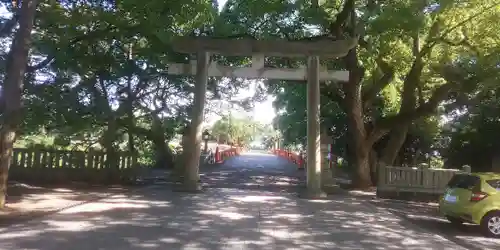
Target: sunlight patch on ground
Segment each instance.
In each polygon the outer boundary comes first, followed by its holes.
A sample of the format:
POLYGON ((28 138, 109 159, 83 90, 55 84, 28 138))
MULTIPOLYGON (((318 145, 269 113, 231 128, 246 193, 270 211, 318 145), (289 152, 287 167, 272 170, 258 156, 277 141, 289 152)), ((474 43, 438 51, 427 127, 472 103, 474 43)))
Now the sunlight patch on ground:
POLYGON ((197 213, 204 215, 215 215, 220 217, 223 218, 234 220, 239 220, 247 218, 253 218, 253 216, 250 216, 239 213, 232 212, 228 212, 217 210, 207 210, 205 211, 197 211, 197 213))
POLYGON ((481 246, 483 250, 496 250, 500 249, 500 241, 499 239, 483 237, 467 236, 454 236, 458 239, 460 239, 465 241, 471 243, 471 245, 481 246))
POLYGON ((166 243, 176 243, 180 242, 180 240, 175 238, 169 237, 165 237, 167 238, 163 238, 159 239, 159 242, 166 243))
POLYGON ((26 230, 14 232, 8 232, 8 230, 6 229, 4 229, 0 231, 0 242, 5 239, 13 239, 27 237, 32 237, 37 235, 41 232, 38 230, 26 230))
POLYGON ((160 245, 156 243, 151 243, 143 242, 139 243, 136 243, 132 245, 138 248, 146 248, 144 249, 153 248, 158 248, 159 246, 160 245))
POLYGON ((132 200, 124 198, 119 198, 115 199, 110 199, 103 201, 99 201, 67 209, 60 212, 62 214, 69 214, 87 212, 103 212, 108 210, 132 208, 133 209, 143 209, 148 208, 152 206, 159 207, 168 207, 170 206, 169 202, 164 201, 160 202, 159 201, 137 200, 132 200))
POLYGON ((329 200, 305 200, 309 203, 333 203, 333 201, 329 200))
POLYGON ((293 185, 288 182, 282 181, 284 182, 276 181, 278 182, 273 182, 272 184, 280 186, 288 186, 293 185))
POLYGON ((51 231, 74 231, 72 232, 87 231, 92 230, 95 226, 95 224, 88 221, 64 221, 48 220, 44 220, 44 224, 45 223, 49 226, 51 231))
POLYGON ((423 220, 421 219, 428 220, 435 220, 443 222, 447 222, 448 221, 442 218, 436 218, 435 216, 429 215, 431 216, 421 215, 416 215, 408 214, 407 217, 410 218, 414 219, 418 219, 423 220))
POLYGON ((277 214, 269 217, 269 218, 274 219, 282 218, 293 219, 302 219, 308 217, 312 217, 312 215, 308 215, 296 214, 277 214))
POLYGON ((67 188, 54 188, 56 189, 51 189, 56 192, 71 193, 75 191, 67 188))
MULTIPOLYGON (((254 239, 245 240, 244 242, 247 244, 252 244, 258 246, 268 246, 274 242, 276 240, 272 237, 268 236, 264 235, 265 236, 260 236, 259 239, 253 240, 254 239)), ((242 241, 240 240, 236 240, 230 239, 231 244, 232 243, 237 243, 242 241)))
POLYGON ((229 199, 243 202, 265 202, 275 200, 288 200, 288 198, 279 196, 230 196, 229 199))
POLYGON ((283 240, 284 239, 291 239, 289 238, 296 240, 299 238, 307 236, 311 234, 312 233, 308 232, 300 231, 295 228, 286 229, 286 228, 279 228, 271 230, 272 229, 264 229, 260 230, 260 232, 273 237, 274 238, 283 240))

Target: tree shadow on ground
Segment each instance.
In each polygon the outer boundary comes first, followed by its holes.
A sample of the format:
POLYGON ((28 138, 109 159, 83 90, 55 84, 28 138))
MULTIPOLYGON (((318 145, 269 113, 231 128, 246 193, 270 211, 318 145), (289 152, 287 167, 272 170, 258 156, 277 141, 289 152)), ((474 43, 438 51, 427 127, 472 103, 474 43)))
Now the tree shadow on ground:
POLYGON ((259 159, 242 157, 210 171, 203 171, 202 180, 208 183, 204 192, 197 194, 175 193, 168 190, 169 185, 158 185, 127 194, 118 194, 99 201, 67 209, 51 216, 0 229, 0 249, 37 249, 41 250, 76 249, 232 249, 343 249, 449 249, 457 250, 461 247, 439 236, 434 231, 417 227, 409 220, 388 212, 388 208, 373 205, 367 198, 344 195, 331 196, 329 200, 313 201, 298 199, 291 188, 284 191, 267 188, 281 179, 292 178, 288 182, 290 187, 300 187, 304 173, 290 169, 290 164, 272 156, 259 159), (257 184, 261 189, 250 188, 244 183, 257 184), (261 165, 272 171, 262 171, 261 165))
POLYGON ((76 182, 71 182, 59 184, 37 185, 33 185, 21 182, 13 181, 8 183, 7 190, 8 191, 7 200, 8 203, 13 204, 21 201, 22 199, 27 198, 38 196, 45 194, 59 194, 63 195, 68 194, 72 194, 75 200, 81 199, 80 195, 84 196, 83 195, 95 192, 100 192, 104 189, 111 191, 118 192, 122 192, 133 187, 118 185, 95 185, 86 183, 76 182))
POLYGON ((382 199, 367 199, 367 197, 360 197, 361 199, 366 200, 377 207, 385 209, 393 214, 410 222, 430 232, 433 232, 457 244, 469 249, 478 250, 500 249, 500 239, 495 239, 484 237, 481 233, 480 226, 468 224, 457 226, 450 223, 438 213, 438 204, 431 202, 417 202, 382 199))
POLYGON ((21 202, 25 199, 35 202, 48 199, 43 195, 55 195, 71 197, 72 200, 79 201, 85 200, 88 194, 100 192, 104 189, 110 192, 122 192, 130 189, 130 187, 114 185, 106 186, 96 185, 74 182, 56 185, 32 185, 20 182, 9 182, 8 187, 7 203, 11 205, 21 202))
POLYGON ((72 184, 44 186, 44 187, 29 185, 18 182, 9 182, 7 201, 6 207, 0 210, 0 226, 4 226, 38 217, 61 210, 65 208, 82 204, 87 202, 91 202, 105 196, 130 191, 130 188, 121 186, 109 187, 83 185, 78 183, 72 184))
POLYGON ((74 249, 266 249, 439 249, 457 249, 456 245, 431 233, 407 226, 403 221, 382 209, 378 209, 365 202, 344 196, 335 197, 335 200, 311 201, 298 199, 291 194, 278 194, 274 192, 220 188, 207 190, 200 194, 181 194, 165 190, 165 186, 156 186, 133 194, 125 195, 116 195, 98 202, 72 208, 51 216, 19 225, 14 225, 0 230, 0 249, 37 249, 41 250, 74 249))

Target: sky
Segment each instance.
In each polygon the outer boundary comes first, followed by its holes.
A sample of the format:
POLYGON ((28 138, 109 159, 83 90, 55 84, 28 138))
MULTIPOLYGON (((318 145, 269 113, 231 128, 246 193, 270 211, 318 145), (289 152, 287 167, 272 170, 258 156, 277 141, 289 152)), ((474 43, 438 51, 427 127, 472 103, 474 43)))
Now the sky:
POLYGON ((221 11, 227 1, 228 0, 218 0, 219 7, 219 11, 221 11))
MULTIPOLYGON (((252 111, 247 114, 251 116, 255 120, 261 123, 266 124, 270 124, 276 115, 274 108, 272 104, 275 99, 273 96, 268 96, 267 100, 264 101, 260 103, 256 103, 253 105, 255 105, 252 111)), ((253 96, 255 92, 255 85, 253 85, 248 89, 243 89, 240 91, 240 95, 236 97, 238 98, 243 97, 241 98, 253 96)))
MULTIPOLYGON (((237 109, 235 108, 231 110, 228 106, 231 105, 224 105, 228 107, 222 107, 218 112, 222 114, 228 115, 230 114, 234 117, 239 117, 250 116, 254 120, 263 124, 271 124, 273 119, 276 115, 273 105, 273 101, 275 100, 275 96, 267 96, 267 98, 265 101, 258 103, 253 103, 254 106, 253 109, 248 112, 243 111, 241 108, 237 109)), ((255 87, 260 80, 254 80, 254 83, 247 89, 240 89, 238 94, 233 97, 232 100, 240 100, 249 97, 253 96, 255 92, 255 87)), ((218 120, 221 117, 212 113, 207 113, 205 117, 205 123, 209 126, 218 120)), ((223 103, 229 100, 221 100, 223 103)))

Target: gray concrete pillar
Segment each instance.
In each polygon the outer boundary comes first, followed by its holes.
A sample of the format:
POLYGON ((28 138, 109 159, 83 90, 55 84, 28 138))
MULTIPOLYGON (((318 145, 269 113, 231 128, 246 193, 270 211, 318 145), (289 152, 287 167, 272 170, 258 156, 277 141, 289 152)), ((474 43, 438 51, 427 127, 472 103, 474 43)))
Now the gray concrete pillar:
POLYGON ((307 190, 305 194, 305 198, 321 198, 327 195, 322 191, 321 178, 321 159, 320 142, 321 144, 320 135, 320 86, 319 73, 320 67, 319 56, 312 56, 308 58, 307 95, 307 190))

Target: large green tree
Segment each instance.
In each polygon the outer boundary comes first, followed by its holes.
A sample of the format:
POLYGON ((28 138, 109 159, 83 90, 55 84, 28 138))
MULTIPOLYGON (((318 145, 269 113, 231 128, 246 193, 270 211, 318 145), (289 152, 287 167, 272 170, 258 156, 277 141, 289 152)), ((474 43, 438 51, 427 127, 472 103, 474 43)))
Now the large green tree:
MULTIPOLYGON (((342 126, 337 126, 345 116, 350 166, 354 169, 354 185, 362 188, 371 185, 370 170, 374 170, 374 163, 393 164, 413 122, 421 118, 436 114, 436 108, 451 97, 453 93, 462 91, 463 86, 473 84, 456 78, 456 72, 459 68, 457 62, 471 58, 486 57, 496 52, 491 49, 498 45, 498 33, 491 28, 499 25, 494 21, 500 14, 498 4, 494 1, 467 1, 463 2, 443 1, 366 1, 368 2, 345 0, 340 8, 338 1, 327 1, 318 7, 318 12, 325 12, 327 17, 334 12, 332 21, 322 23, 320 31, 333 37, 360 36, 359 45, 337 64, 337 68, 350 70, 350 80, 346 83, 332 83, 323 87, 322 97, 339 105, 346 116, 333 114, 334 120, 327 111, 323 112, 323 121, 339 121, 335 124, 325 124, 327 129, 334 128, 342 132, 342 126), (369 161, 374 155, 373 147, 385 137, 386 138, 379 155, 379 159, 369 161)), ((298 87, 285 83, 274 89, 276 93, 295 92, 298 87)), ((304 94, 291 94, 282 95, 283 103, 291 103, 297 108, 288 108, 302 112, 295 102, 287 102, 287 98, 294 95, 304 98, 304 94)), ((306 120, 302 117, 296 114, 297 122, 306 120)))
POLYGON ((28 55, 31 42, 31 36, 36 10, 38 4, 38 0, 26 0, 18 2, 13 2, 9 8, 13 13, 13 17, 9 20, 4 20, 4 24, 0 33, 4 36, 11 32, 14 27, 18 24, 18 29, 12 33, 12 41, 5 59, 5 67, 4 76, 0 98, 1 115, 0 140, 0 209, 5 206, 7 187, 8 171, 10 166, 12 150, 19 128, 21 122, 23 82, 28 60, 28 55))
POLYGON ((474 171, 491 171, 500 172, 500 167, 498 155, 500 147, 496 138, 500 127, 500 104, 498 83, 500 80, 500 71, 498 68, 498 62, 500 62, 500 52, 497 47, 496 52, 487 57, 476 58, 471 62, 462 62, 461 69, 455 77, 464 82, 471 82, 474 84, 468 84, 469 88, 465 89, 456 95, 457 102, 445 105, 448 115, 448 121, 444 127, 444 131, 441 136, 442 140, 440 147, 441 153, 447 158, 446 167, 455 167, 465 165, 470 165, 474 171))
MULTIPOLYGON (((194 87, 192 78, 171 76, 166 73, 168 61, 183 62, 187 60, 186 56, 175 53, 170 49, 170 41, 173 36, 199 34, 209 32, 218 13, 213 1, 190 1, 178 2, 150 1, 145 4, 134 1, 56 1, 49 4, 43 3, 35 7, 36 1, 25 0, 1 4, 13 14, 11 19, 2 19, 1 35, 13 44, 2 46, 2 61, 4 81, 2 87, 2 143, 0 163, 1 168, 0 193, 5 194, 11 150, 14 143, 16 131, 19 137, 42 133, 57 137, 55 143, 63 147, 77 142, 87 148, 94 147, 108 152, 108 165, 115 166, 117 150, 128 150, 134 152, 148 145, 157 152, 159 165, 172 165, 172 158, 168 143, 188 121, 188 116, 192 100, 191 93, 194 87)), ((223 98, 228 89, 228 85, 215 80, 210 83, 210 98, 223 98)), ((237 88, 245 84, 232 84, 231 89, 237 88)))
MULTIPOLYGON (((29 13, 36 13, 32 32, 28 32, 30 19, 15 3, 34 2, 27 0, 2 4, 13 16, 2 20, 0 34, 3 39, 1 60, 3 83, 2 87, 1 174, 1 193, 5 192, 10 153, 15 137, 35 136, 41 133, 56 138, 56 146, 82 144, 84 148, 104 149, 110 156, 107 164, 114 165, 113 155, 118 151, 125 150, 146 155, 148 150, 156 154, 156 165, 172 167, 172 153, 167 145, 189 121, 194 83, 192 77, 171 76, 167 72, 168 62, 187 62, 189 57, 171 51, 170 40, 179 35, 230 37, 250 36, 260 39, 338 39, 344 37, 359 37, 359 45, 344 58, 324 62, 330 69, 350 70, 349 83, 326 83, 322 85, 322 128, 333 136, 339 153, 348 157, 358 188, 371 185, 370 172, 378 161, 387 164, 415 161, 412 155, 427 154, 435 148, 436 137, 445 143, 450 136, 453 146, 468 141, 454 132, 440 134, 439 119, 435 112, 437 107, 446 107, 440 113, 480 114, 483 110, 494 109, 495 100, 490 93, 498 90, 490 85, 498 79, 499 12, 498 2, 486 0, 373 1, 334 0, 316 1, 305 0, 293 1, 228 0, 222 12, 218 14, 216 1, 165 1, 151 0, 146 3, 134 1, 58 1, 40 4, 29 13), (474 108, 466 101, 487 99, 487 104, 474 108)), ((246 108, 263 97, 265 90, 277 97, 275 105, 279 113, 276 126, 289 143, 305 143, 306 87, 302 81, 266 81, 266 87, 260 85, 255 96, 235 103, 246 108)), ((252 82, 239 79, 220 79, 210 78, 207 103, 220 99, 230 100, 242 88, 248 87, 252 82)), ((304 61, 269 57, 266 64, 276 67, 299 67, 304 61)), ((487 116, 480 122, 469 122, 461 115, 451 119, 460 126, 474 132, 485 124, 487 116)), ((248 58, 218 57, 213 58, 222 64, 243 65, 250 63, 248 58)), ((483 131, 479 134, 468 133, 471 138, 487 140, 483 131)), ((235 137, 249 137, 243 129, 235 137)))

